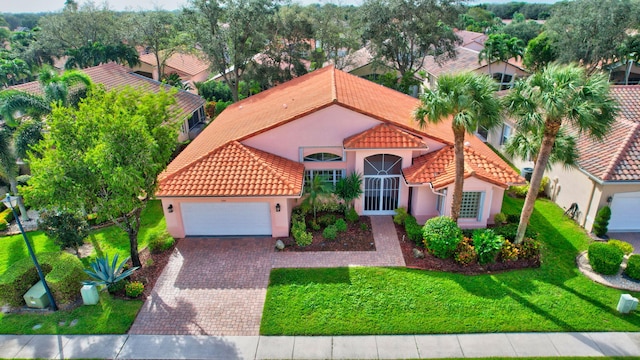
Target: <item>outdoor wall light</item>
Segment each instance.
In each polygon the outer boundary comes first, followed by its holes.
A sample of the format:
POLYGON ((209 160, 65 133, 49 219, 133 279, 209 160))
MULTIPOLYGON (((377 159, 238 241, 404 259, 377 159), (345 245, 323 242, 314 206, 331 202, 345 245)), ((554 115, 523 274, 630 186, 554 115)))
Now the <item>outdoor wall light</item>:
POLYGON ((168 213, 173 213, 173 206, 171 203, 167 208, 168 213))
POLYGON ((609 196, 606 201, 610 204, 612 201, 612 196, 609 196))
POLYGON ((277 203, 275 207, 276 211, 276 212, 280 212, 281 211, 281 207, 279 203, 277 203))

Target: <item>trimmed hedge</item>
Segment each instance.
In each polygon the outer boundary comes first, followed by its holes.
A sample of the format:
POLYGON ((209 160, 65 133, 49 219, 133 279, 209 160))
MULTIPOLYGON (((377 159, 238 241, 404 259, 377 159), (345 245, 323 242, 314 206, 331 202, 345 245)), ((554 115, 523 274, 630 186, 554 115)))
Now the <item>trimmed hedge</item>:
POLYGON ((633 245, 627 242, 619 240, 614 239, 610 239, 607 243, 611 245, 615 246, 622 250, 625 255, 629 255, 629 254, 633 253, 634 249, 633 245))
POLYGON ((170 249, 175 243, 175 239, 165 230, 159 234, 150 238, 148 245, 150 252, 155 253, 160 253, 170 249))
POLYGON ((623 260, 624 255, 623 251, 616 246, 604 243, 597 242, 591 244, 588 249, 588 256, 590 264, 595 272, 606 275, 612 275, 617 273, 623 260))
POLYGON ((423 234, 425 246, 434 256, 444 259, 452 257, 458 245, 462 240, 463 236, 462 232, 455 221, 451 218, 446 216, 441 216, 428 219, 423 228, 423 234))
POLYGON ((626 269, 625 270, 625 274, 629 277, 636 280, 640 280, 640 255, 636 254, 634 254, 629 257, 626 269))
MULTIPOLYGON (((77 257, 65 252, 52 252, 48 253, 41 253, 37 255, 38 260, 45 275, 45 279, 50 288, 57 303, 62 304, 73 302, 78 298, 82 286, 81 282, 88 277, 83 270, 83 265, 77 257)), ((7 304, 16 307, 24 305, 24 301, 23 296, 29 288, 39 281, 36 269, 30 257, 20 260, 10 266, 5 273, 0 276, 0 303, 7 304)))

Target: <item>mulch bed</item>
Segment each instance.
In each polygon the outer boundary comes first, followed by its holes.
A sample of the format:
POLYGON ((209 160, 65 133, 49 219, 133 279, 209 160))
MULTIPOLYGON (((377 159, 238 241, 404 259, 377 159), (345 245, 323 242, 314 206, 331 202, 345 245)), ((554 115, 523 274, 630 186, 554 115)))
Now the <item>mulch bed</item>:
MULTIPOLYGON (((322 229, 318 231, 313 231, 308 224, 308 228, 313 233, 313 240, 312 244, 305 247, 301 247, 296 244, 295 239, 291 236, 284 238, 278 238, 284 242, 285 248, 281 251, 290 252, 302 252, 325 251, 375 251, 375 244, 371 228, 370 218, 367 216, 360 216, 359 220, 353 223, 347 222, 348 227, 346 232, 339 232, 335 240, 326 240, 322 235, 322 229), (362 223, 366 224, 366 230, 361 229, 362 223)), ((311 223, 312 218, 307 220, 307 224, 311 223)), ((321 216, 320 212, 317 216, 321 216)))
MULTIPOLYGON (((143 283, 145 287, 142 295, 137 298, 145 299, 150 295, 157 280, 166 266, 175 247, 175 243, 174 246, 164 252, 158 253, 151 253, 148 248, 143 250, 139 254, 142 267, 134 272, 126 281, 139 281, 143 283), (150 259, 152 260, 152 264, 148 265, 150 259)), ((113 294, 113 296, 123 299, 132 299, 127 297, 124 289, 113 294)), ((180 240, 176 238, 176 244, 180 240)))
POLYGON ((473 275, 494 273, 518 269, 532 268, 536 268, 540 266, 540 259, 521 259, 506 262, 498 261, 496 263, 481 265, 477 263, 472 263, 465 266, 457 263, 452 259, 440 259, 430 254, 422 247, 418 248, 426 255, 422 259, 414 257, 412 249, 417 248, 416 244, 409 240, 403 227, 395 224, 406 267, 425 270, 429 270, 460 273, 467 275, 473 275), (402 240, 404 235, 404 241, 402 240))

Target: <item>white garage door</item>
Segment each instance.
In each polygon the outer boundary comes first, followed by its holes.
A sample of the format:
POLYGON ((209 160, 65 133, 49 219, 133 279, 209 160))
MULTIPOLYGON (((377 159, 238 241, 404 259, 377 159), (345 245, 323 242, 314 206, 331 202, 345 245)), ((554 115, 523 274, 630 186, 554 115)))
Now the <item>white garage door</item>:
POLYGON ((640 231, 640 192, 631 192, 629 193, 618 193, 614 195, 611 205, 612 215, 609 224, 608 231, 640 231))
POLYGON ((226 203, 181 203, 181 210, 186 236, 233 236, 256 235, 271 235, 271 220, 269 203, 264 202, 244 203, 224 202, 226 203))

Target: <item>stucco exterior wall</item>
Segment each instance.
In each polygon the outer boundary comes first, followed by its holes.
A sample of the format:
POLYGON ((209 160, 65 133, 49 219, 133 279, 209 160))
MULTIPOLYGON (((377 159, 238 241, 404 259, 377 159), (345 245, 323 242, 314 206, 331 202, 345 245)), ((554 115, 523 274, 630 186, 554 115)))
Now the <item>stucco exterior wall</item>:
POLYGON ((599 204, 602 190, 595 181, 591 180, 588 176, 575 167, 565 168, 560 165, 555 165, 544 174, 551 179, 547 191, 549 198, 555 202, 563 209, 568 209, 572 203, 577 203, 579 211, 576 221, 581 225, 590 230, 594 218, 599 204), (590 200, 593 196, 593 201, 590 200))
POLYGON ((289 233, 291 211, 295 203, 295 199, 282 197, 230 197, 224 198, 214 197, 175 197, 171 198, 161 198, 163 210, 167 225, 167 231, 175 238, 185 238, 185 231, 182 218, 181 203, 195 203, 199 202, 206 203, 231 202, 268 202, 271 216, 272 232, 272 237, 286 237, 289 233), (280 204, 280 212, 275 211, 276 204, 280 204), (173 212, 169 213, 168 210, 169 205, 173 205, 173 212))

